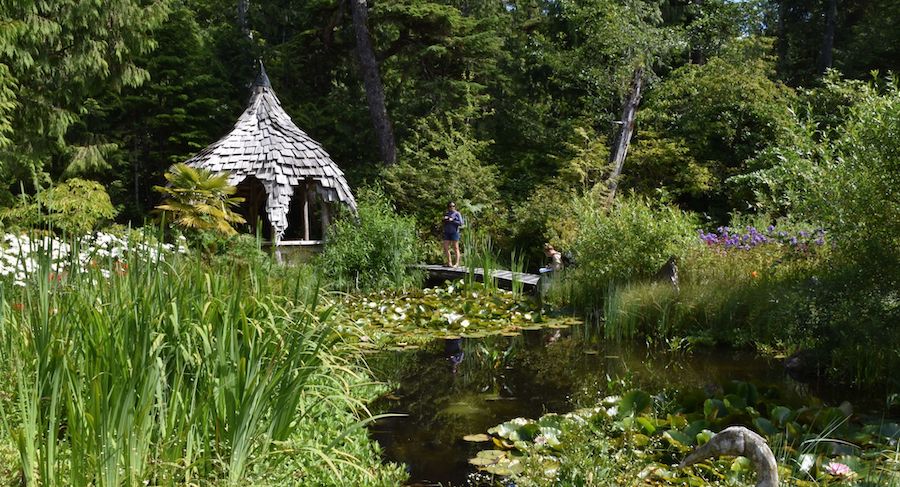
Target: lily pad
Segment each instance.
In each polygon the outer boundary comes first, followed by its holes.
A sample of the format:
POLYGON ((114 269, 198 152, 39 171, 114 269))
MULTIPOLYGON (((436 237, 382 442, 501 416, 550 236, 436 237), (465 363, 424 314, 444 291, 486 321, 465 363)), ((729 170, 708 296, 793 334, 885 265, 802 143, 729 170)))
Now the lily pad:
POLYGON ((463 440, 469 442, 486 442, 490 441, 491 437, 486 434, 471 434, 463 436, 463 440))
POLYGON ((652 400, 649 394, 640 390, 632 390, 624 395, 619 403, 618 417, 623 417, 640 414, 649 408, 652 402, 652 400))

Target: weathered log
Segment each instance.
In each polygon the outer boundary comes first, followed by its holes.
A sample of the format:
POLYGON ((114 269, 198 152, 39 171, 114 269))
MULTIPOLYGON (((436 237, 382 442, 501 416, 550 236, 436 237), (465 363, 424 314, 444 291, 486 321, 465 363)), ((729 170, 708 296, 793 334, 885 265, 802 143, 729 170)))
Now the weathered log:
POLYGON ((704 445, 696 449, 683 460, 679 466, 680 469, 706 459, 725 455, 734 456, 743 456, 749 459, 757 473, 758 482, 755 487, 778 487, 778 481, 777 464, 773 453, 764 438, 752 431, 742 426, 733 426, 725 429, 715 435, 704 445))

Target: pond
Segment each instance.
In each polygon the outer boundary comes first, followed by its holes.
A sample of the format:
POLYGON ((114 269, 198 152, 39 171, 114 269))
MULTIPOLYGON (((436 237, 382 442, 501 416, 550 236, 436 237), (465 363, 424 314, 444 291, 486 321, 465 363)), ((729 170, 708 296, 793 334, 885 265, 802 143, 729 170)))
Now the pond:
MULTIPOLYGON (((838 404, 848 392, 828 389, 828 384, 806 384, 794 381, 785 374, 781 361, 757 356, 752 353, 727 350, 696 350, 688 352, 665 348, 652 350, 642 345, 625 346, 608 343, 588 324, 567 329, 526 330, 519 336, 501 336, 436 340, 416 350, 378 352, 369 356, 369 363, 378 378, 398 385, 396 390, 382 398, 376 406, 376 410, 408 415, 380 420, 369 431, 383 447, 386 460, 405 463, 409 468, 411 485, 465 485, 467 476, 476 470, 467 461, 483 447, 461 440, 464 435, 484 432, 489 428, 515 417, 537 418, 548 412, 566 412, 578 407, 594 404, 616 387, 635 386, 651 392, 673 387, 705 389, 711 393, 730 381, 748 381, 761 388, 777 388, 788 403, 800 404, 824 398, 826 402, 838 404)), ((856 409, 866 406, 853 397, 856 409)))

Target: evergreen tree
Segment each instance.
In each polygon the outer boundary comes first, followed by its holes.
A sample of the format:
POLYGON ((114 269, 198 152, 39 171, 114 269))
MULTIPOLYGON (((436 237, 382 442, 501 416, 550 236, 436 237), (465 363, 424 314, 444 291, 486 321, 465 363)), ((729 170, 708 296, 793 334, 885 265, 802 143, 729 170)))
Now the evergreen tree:
MULTIPOLYGON (((123 0, 116 2, 83 2, 75 0, 41 1, 27 0, 0 4, 0 18, 4 19, 0 39, 0 177, 4 182, 19 181, 38 187, 47 184, 51 172, 60 173, 73 161, 85 168, 102 166, 105 162, 102 156, 112 148, 103 141, 73 140, 68 131, 106 90, 117 90, 124 86, 137 86, 147 80, 149 73, 135 62, 135 57, 148 52, 156 45, 151 32, 166 18, 169 0, 123 0)), ((0 192, 10 189, 4 185, 0 192)))

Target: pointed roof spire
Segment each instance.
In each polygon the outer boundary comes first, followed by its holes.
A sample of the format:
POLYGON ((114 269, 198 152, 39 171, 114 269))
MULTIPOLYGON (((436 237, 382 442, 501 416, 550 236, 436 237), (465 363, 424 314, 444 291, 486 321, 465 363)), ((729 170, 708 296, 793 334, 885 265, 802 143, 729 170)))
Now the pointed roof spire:
POLYGON ((258 61, 259 65, 259 73, 254 82, 253 86, 254 88, 258 87, 271 88, 270 82, 265 70, 263 63, 260 58, 258 61))

